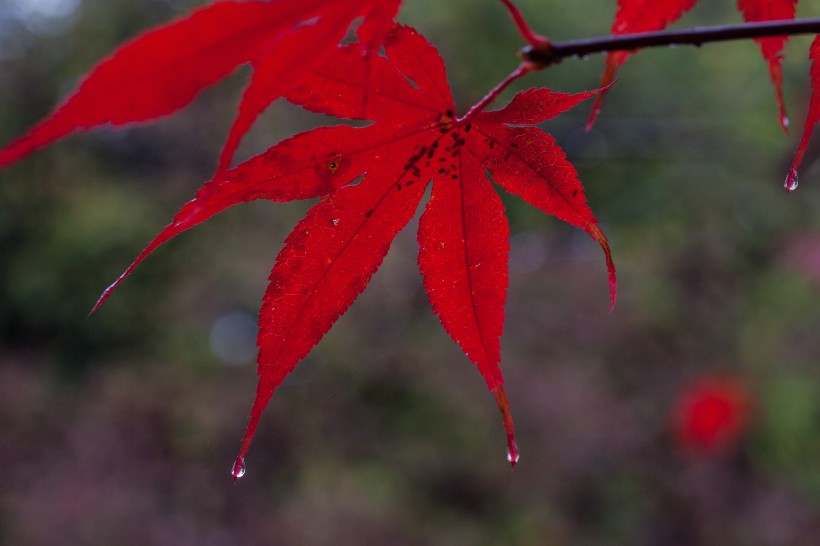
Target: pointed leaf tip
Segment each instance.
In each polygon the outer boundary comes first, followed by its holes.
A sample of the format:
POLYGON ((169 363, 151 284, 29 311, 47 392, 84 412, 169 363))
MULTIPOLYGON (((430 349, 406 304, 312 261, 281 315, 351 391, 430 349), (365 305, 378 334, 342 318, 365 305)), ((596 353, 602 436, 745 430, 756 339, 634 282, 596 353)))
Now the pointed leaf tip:
POLYGON ((497 404, 502 414, 504 426, 507 438, 507 459, 510 464, 514 468, 520 457, 514 433, 514 425, 512 415, 510 411, 510 405, 503 385, 499 385, 491 390, 496 399, 497 404))
POLYGON ((97 300, 92 308, 89 312, 87 316, 89 317, 95 313, 103 304, 109 297, 113 292, 117 286, 121 283, 124 278, 122 275, 117 280, 104 290, 97 300))
POLYGON ((783 92, 782 59, 778 59, 770 64, 770 70, 771 78, 775 88, 776 101, 778 112, 778 117, 781 128, 787 136, 789 132, 789 120, 786 108, 784 95, 783 92))
POLYGON ((140 253, 123 273, 108 287, 103 292, 89 313, 89 316, 96 312, 126 278, 152 253, 160 246, 178 234, 196 224, 187 223, 183 221, 182 215, 190 205, 190 202, 177 216, 172 224, 168 226, 140 253))
POLYGON ((597 224, 591 224, 586 230, 589 235, 599 243, 604 252, 607 266, 609 283, 610 303, 610 312, 614 311, 617 293, 617 280, 616 269, 613 261, 609 244, 606 236, 597 224))

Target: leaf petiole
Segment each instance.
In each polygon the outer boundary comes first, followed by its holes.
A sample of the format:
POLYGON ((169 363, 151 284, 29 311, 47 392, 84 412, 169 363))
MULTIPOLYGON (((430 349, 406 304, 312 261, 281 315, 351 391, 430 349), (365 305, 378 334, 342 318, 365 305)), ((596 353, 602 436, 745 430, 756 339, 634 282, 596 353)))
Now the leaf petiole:
POLYGON ((528 61, 524 61, 511 73, 491 90, 462 117, 458 118, 455 122, 459 125, 467 125, 475 116, 481 112, 490 104, 513 82, 540 68, 535 64, 528 61))
POLYGON ((539 49, 548 47, 550 43, 549 39, 534 32, 524 18, 523 15, 516 5, 510 0, 500 0, 508 10, 520 33, 524 40, 534 48, 539 49))

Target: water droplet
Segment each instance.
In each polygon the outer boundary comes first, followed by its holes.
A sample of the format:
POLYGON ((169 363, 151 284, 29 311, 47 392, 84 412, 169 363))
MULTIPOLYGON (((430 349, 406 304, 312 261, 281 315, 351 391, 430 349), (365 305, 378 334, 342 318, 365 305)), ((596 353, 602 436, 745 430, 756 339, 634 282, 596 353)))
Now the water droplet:
POLYGON ((246 472, 246 466, 244 457, 239 456, 235 461, 232 467, 231 475, 235 481, 240 478, 244 476, 246 472))
POLYGON ((337 226, 339 223, 339 219, 332 219, 331 222, 334 226, 337 226))
POLYGON ((507 459, 513 466, 518 462, 520 457, 518 452, 517 451, 508 450, 507 455, 507 459))
POLYGON ((790 171, 784 183, 784 188, 788 191, 793 191, 797 188, 799 183, 797 173, 794 171, 790 171))
POLYGON ((782 119, 782 124, 784 128, 788 128, 790 124, 790 121, 788 117, 784 116, 782 119))

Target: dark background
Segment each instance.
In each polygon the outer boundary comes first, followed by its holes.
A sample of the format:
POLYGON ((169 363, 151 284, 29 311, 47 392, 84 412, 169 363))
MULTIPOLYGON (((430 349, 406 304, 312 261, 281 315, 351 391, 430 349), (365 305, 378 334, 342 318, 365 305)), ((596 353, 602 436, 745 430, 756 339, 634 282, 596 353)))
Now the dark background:
MULTIPOLYGON (((609 314, 605 267, 597 245, 582 234, 505 195, 513 232, 503 363, 523 457, 514 472, 507 465, 501 420, 480 376, 447 336, 428 307, 417 272, 414 224, 405 229, 367 291, 273 397, 249 457, 247 476, 235 485, 228 475, 255 391, 254 323, 268 272, 285 236, 310 204, 253 203, 232 209, 169 243, 149 259, 95 316, 85 317, 100 293, 212 173, 249 70, 205 92, 189 109, 151 125, 74 136, 0 173, 0 545, 231 545, 236 544, 811 545, 820 537, 820 179, 816 146, 809 151, 797 193, 785 195, 782 183, 808 102, 808 37, 799 37, 787 47, 785 89, 794 129, 788 138, 780 132, 766 66, 753 42, 645 51, 626 64, 593 132, 582 131, 589 104, 546 124, 579 168, 591 205, 609 236, 621 279, 618 306, 609 314), (683 448, 670 429, 676 402, 693 382, 713 376, 728 377, 746 387, 755 405, 741 438, 712 453, 683 448)), ((90 67, 122 41, 201 4, 188 0, 0 0, 0 142, 7 142, 48 113, 90 67)), ((514 67, 520 40, 499 2, 488 0, 407 0, 401 15, 441 48, 462 113, 514 67)), ((536 29, 557 40, 607 34, 616 2, 529 0, 520 4, 536 29)), ((241 160, 323 120, 278 103, 262 117, 239 151, 241 160)), ((569 60, 520 83, 575 92, 595 87, 604 63, 596 58, 569 60)), ((732 0, 702 3, 677 26, 739 22, 732 0)), ((800 16, 820 16, 820 5, 804 0, 800 16)))

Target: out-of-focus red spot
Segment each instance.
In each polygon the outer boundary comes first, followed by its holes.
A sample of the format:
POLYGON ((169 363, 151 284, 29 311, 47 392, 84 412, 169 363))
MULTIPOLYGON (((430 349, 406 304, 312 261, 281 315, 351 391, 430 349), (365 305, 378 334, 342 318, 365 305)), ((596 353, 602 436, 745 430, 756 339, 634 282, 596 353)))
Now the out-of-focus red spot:
POLYGON ((738 379, 723 377, 711 377, 700 379, 686 387, 677 401, 673 414, 673 423, 675 438, 679 446, 684 449, 707 453, 727 450, 735 446, 746 430, 753 406, 753 399, 746 387, 738 379))

